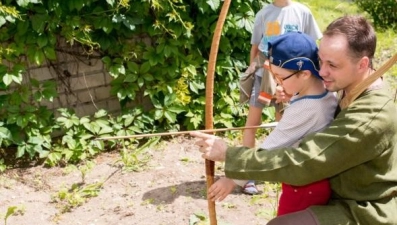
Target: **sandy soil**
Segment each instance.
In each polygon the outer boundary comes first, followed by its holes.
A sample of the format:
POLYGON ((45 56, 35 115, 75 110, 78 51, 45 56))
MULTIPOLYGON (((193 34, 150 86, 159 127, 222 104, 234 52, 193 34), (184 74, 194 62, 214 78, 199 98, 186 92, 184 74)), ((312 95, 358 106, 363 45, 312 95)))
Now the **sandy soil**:
MULTIPOLYGON (((55 224, 70 225, 82 224, 87 225, 129 225, 133 224, 146 225, 188 225, 209 224, 208 211, 208 203, 206 199, 206 185, 204 161, 191 140, 184 137, 178 137, 147 149, 144 155, 150 158, 146 165, 137 167, 138 171, 125 171, 120 165, 120 153, 116 151, 109 153, 104 153, 95 158, 93 168, 85 174, 83 183, 81 170, 72 170, 68 167, 45 168, 41 166, 14 169, 10 169, 0 175, 0 218, 0 224, 5 222, 9 225, 51 225, 55 224), (79 206, 72 207, 66 200, 72 200, 68 197, 63 201, 56 197, 64 190, 70 194, 73 186, 82 187, 104 181, 101 188, 97 190, 97 196, 88 198, 81 197, 85 201, 79 206), (4 220, 7 212, 15 206, 15 212, 4 220)), ((238 188, 222 202, 216 203, 217 225, 247 225, 264 224, 273 216, 276 197, 269 184, 260 183, 258 187, 261 191, 261 195, 249 196, 241 193, 238 188)), ((216 179, 223 174, 221 163, 216 163, 216 179)))

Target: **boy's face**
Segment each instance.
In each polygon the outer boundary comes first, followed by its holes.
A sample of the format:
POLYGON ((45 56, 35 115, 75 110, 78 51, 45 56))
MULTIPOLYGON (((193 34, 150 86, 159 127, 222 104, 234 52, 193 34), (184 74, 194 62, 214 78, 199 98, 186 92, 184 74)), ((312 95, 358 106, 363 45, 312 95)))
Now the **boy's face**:
POLYGON ((298 92, 302 87, 302 82, 298 75, 300 71, 293 71, 276 66, 272 63, 270 66, 270 72, 273 76, 276 83, 283 87, 285 92, 288 94, 294 94, 298 92))
POLYGON ((321 39, 319 47, 320 70, 319 72, 324 81, 324 84, 329 91, 335 91, 344 90, 348 92, 358 83, 360 78, 357 74, 358 68, 358 63, 353 61, 350 55, 348 49, 348 43, 346 37, 342 35, 335 35, 333 36, 325 36, 321 39))

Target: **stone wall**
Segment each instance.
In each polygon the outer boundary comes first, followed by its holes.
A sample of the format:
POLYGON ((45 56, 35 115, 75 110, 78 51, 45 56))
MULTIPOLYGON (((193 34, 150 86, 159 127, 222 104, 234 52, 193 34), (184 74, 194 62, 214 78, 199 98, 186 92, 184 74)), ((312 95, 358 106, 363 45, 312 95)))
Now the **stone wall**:
POLYGON ((116 113, 120 111, 120 105, 116 96, 111 96, 110 91, 110 83, 113 79, 105 69, 103 64, 99 56, 92 55, 88 56, 82 56, 72 49, 68 52, 58 52, 58 61, 47 63, 47 65, 39 67, 31 65, 24 78, 24 82, 28 82, 30 77, 38 80, 41 82, 48 80, 55 80, 57 84, 58 97, 54 98, 53 102, 42 102, 42 105, 46 105, 56 113, 58 108, 67 108, 74 109, 77 116, 91 115, 100 109, 104 109, 111 113, 116 113))

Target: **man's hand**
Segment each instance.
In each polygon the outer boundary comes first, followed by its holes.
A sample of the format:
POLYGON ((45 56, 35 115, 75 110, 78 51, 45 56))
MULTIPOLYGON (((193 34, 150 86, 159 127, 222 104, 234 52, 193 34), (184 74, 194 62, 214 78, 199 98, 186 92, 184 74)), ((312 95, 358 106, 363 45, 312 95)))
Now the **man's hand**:
POLYGON ((204 158, 213 161, 224 161, 226 157, 227 143, 220 138, 214 135, 206 134, 201 132, 193 131, 194 132, 190 132, 190 135, 194 137, 201 138, 194 144, 200 147, 199 151, 203 153, 202 156, 204 158))

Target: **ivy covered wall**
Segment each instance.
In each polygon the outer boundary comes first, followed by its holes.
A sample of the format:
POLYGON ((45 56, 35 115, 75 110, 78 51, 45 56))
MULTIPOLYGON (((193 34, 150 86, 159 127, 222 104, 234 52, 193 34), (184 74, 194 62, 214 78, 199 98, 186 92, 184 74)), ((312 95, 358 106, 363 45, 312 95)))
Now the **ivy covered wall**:
MULTIPOLYGON (((74 153, 80 151, 90 155, 107 148, 114 147, 116 143, 106 143, 95 140, 96 137, 158 131, 202 128, 204 124, 205 79, 212 37, 222 2, 218 0, 150 0, 108 0, 104 1, 96 0, 5 0, 0 6, 0 56, 3 63, 0 67, 0 145, 6 148, 14 145, 17 150, 16 156, 47 157, 60 147, 70 150, 74 153), (97 91, 88 85, 96 85, 109 94, 117 100, 121 114, 112 115, 109 108, 99 111, 92 116, 83 117, 66 104, 68 100, 61 96, 68 94, 74 107, 80 98, 87 97, 83 90, 97 91), (65 134, 55 146, 52 135, 55 131, 65 134), (57 114, 48 108, 52 105, 58 109, 57 114), (147 100, 151 107, 144 107, 147 100), (43 83, 42 75, 48 77, 43 83), (103 79, 111 84, 102 84, 103 79), (72 81, 78 76, 80 81, 72 81), (43 71, 48 68, 49 74, 43 71), (82 88, 77 91, 72 88, 82 88)), ((250 47, 250 39, 255 13, 262 7, 263 1, 255 0, 232 0, 220 42, 215 76, 214 117, 214 127, 242 126, 245 122, 246 107, 238 104, 238 75, 247 66, 250 47)), ((65 151, 59 157, 66 157, 65 151)))

